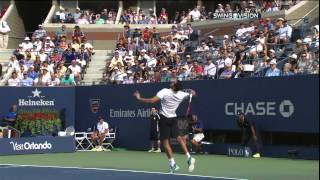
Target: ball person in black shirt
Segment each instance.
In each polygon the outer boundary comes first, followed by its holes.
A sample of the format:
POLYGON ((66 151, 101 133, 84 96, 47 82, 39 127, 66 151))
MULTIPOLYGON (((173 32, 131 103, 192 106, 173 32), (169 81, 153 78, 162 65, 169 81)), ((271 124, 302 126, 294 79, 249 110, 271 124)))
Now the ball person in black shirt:
POLYGON ((160 138, 159 125, 160 115, 158 114, 158 110, 154 107, 151 108, 150 123, 150 133, 151 149, 147 152, 161 152, 160 145, 160 138))
POLYGON ((258 141, 258 137, 257 130, 256 126, 254 122, 249 120, 245 117, 244 113, 240 112, 238 112, 237 117, 237 121, 238 125, 241 130, 242 134, 242 144, 243 146, 247 146, 250 140, 252 139, 254 142, 256 150, 256 153, 252 156, 255 158, 260 158, 260 149, 258 141))

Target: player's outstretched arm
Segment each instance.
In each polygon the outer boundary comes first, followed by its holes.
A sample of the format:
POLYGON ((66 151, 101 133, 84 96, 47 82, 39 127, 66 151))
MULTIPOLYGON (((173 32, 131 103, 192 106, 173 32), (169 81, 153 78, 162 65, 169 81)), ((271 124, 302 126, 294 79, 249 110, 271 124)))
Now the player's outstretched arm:
POLYGON ((134 92, 133 96, 135 96, 137 100, 138 100, 144 103, 148 103, 152 104, 156 103, 160 101, 160 98, 156 97, 156 96, 152 98, 145 98, 141 97, 140 93, 138 92, 140 91, 135 91, 137 92, 134 92))

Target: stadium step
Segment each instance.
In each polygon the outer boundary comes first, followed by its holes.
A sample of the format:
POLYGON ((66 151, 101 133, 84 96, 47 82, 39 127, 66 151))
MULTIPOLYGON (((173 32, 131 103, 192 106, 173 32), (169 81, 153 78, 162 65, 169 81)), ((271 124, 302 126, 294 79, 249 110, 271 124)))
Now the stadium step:
POLYGON ((93 56, 85 75, 83 80, 82 83, 86 85, 90 85, 94 83, 92 82, 95 82, 95 84, 99 84, 99 83, 102 79, 102 75, 105 69, 105 68, 107 61, 111 61, 109 60, 113 57, 112 55, 113 51, 111 50, 95 50, 95 55, 93 56))

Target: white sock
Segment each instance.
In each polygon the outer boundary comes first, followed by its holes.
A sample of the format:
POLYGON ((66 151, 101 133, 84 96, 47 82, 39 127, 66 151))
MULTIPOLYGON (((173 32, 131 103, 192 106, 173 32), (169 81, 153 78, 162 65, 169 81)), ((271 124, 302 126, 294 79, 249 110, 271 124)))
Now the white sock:
POLYGON ((172 159, 169 159, 169 163, 171 167, 172 166, 176 163, 175 162, 174 158, 170 158, 172 159))
POLYGON ((188 160, 191 156, 189 152, 188 152, 186 154, 188 160))

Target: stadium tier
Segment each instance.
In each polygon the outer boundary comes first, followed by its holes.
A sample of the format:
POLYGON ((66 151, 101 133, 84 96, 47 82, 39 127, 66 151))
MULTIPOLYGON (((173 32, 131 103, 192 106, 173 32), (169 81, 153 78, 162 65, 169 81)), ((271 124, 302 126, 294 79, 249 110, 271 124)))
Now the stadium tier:
POLYGON ((135 178, 148 179, 154 174, 154 179, 304 179, 319 179, 319 165, 313 165, 319 158, 319 2, 310 0, 211 1, 207 0, 109 0, 105 1, 77 0, 52 0, 34 1, 0 0, 0 155, 11 155, 0 160, 0 172, 5 179, 21 179, 20 174, 14 175, 10 172, 19 167, 27 179, 38 180, 29 173, 43 168, 43 173, 59 174, 63 171, 75 175, 47 176, 52 179, 83 179, 92 174, 93 179, 105 177, 119 179, 135 178), (147 165, 143 158, 152 158, 165 151, 168 161, 162 164, 169 168, 158 167, 161 162, 160 157, 155 158, 156 163, 147 165), (103 156, 95 151, 103 151, 110 160, 125 158, 113 164, 102 165, 103 156), (32 158, 16 155, 43 154, 45 161, 37 162, 32 158), (215 165, 217 172, 210 169, 210 163, 219 158, 222 167, 215 165), (305 161, 269 159, 265 157, 312 160, 305 161), (230 162, 237 171, 225 172, 230 162), (172 151, 183 153, 175 161, 172 151), (63 159, 64 153, 71 153, 70 157, 63 159), (248 158, 264 158, 259 162, 248 158), (183 155, 185 163, 179 167, 183 155), (248 167, 240 167, 240 160, 248 167), (61 153, 50 157, 48 153, 61 153), (223 156, 234 157, 229 160, 223 156), (281 165, 286 167, 280 172, 281 165), (74 151, 90 151, 84 153, 74 151))

